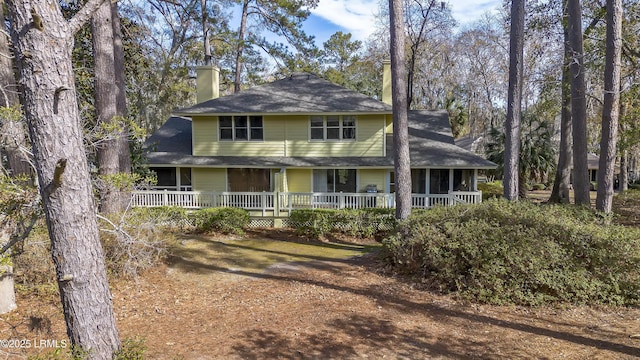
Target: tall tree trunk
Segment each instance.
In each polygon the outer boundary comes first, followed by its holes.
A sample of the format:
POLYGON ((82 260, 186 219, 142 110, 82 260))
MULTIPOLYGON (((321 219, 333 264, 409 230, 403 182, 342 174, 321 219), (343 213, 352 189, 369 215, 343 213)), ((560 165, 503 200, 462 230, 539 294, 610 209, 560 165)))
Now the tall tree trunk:
POLYGON ((72 65, 73 35, 90 17, 103 0, 89 0, 71 20, 66 21, 62 15, 58 3, 45 0, 7 0, 11 24, 11 34, 16 53, 23 54, 17 60, 24 108, 31 137, 34 157, 51 244, 51 249, 69 338, 74 346, 88 352, 91 359, 111 359, 120 343, 116 326, 95 213, 92 188, 83 143, 83 131, 79 114, 72 65))
POLYGON ((100 195, 100 211, 104 213, 111 213, 119 211, 121 206, 118 190, 114 186, 109 176, 118 174, 120 168, 119 131, 114 131, 110 125, 117 121, 117 109, 116 94, 118 90, 116 85, 114 55, 114 43, 113 28, 111 16, 111 7, 109 2, 104 2, 95 13, 91 20, 91 26, 93 38, 93 50, 95 66, 94 96, 98 124, 103 125, 109 130, 105 139, 101 139, 97 149, 97 155, 100 175, 103 176, 103 188, 100 195))
MULTIPOLYGON (((0 118, 2 137, 2 147, 8 160, 10 174, 15 175, 31 174, 30 167, 27 157, 20 150, 20 145, 24 146, 26 142, 26 133, 23 122, 19 119, 0 118)), ((0 30, 0 107, 11 107, 19 105, 18 89, 16 84, 12 57, 8 37, 0 30)), ((8 313, 16 308, 13 268, 10 262, 0 265, 0 314, 8 313)), ((10 231, 6 229, 0 229, 0 244, 7 244, 10 240, 10 231)), ((4 20, 4 0, 0 0, 0 19, 4 20)), ((2 259, 10 259, 11 255, 10 251, 2 255, 2 259)), ((4 169, 0 160, 0 170, 4 169)), ((1 218, 7 215, 0 215, 1 218)))
POLYGON ((561 128, 558 164, 556 171, 554 184, 549 202, 556 203, 570 203, 570 192, 572 161, 571 104, 571 80, 571 76, 569 68, 571 59, 568 42, 569 38, 568 32, 567 1, 565 0, 563 4, 564 54, 563 69, 562 73, 561 88, 562 105, 561 112, 561 128))
POLYGON ((513 0, 511 7, 510 52, 509 82, 507 112, 507 116, 505 124, 505 140, 504 179, 503 183, 504 187, 504 197, 509 200, 517 200, 519 195, 519 153, 520 147, 522 87, 524 30, 525 0, 513 0))
MULTIPOLYGON (((629 180, 630 165, 631 165, 629 149, 629 145, 625 144, 621 149, 620 160, 619 190, 619 191, 623 192, 628 190, 629 180)), ((624 101, 620 101, 620 113, 619 130, 619 134, 624 134, 626 130, 625 121, 624 119, 627 117, 627 103, 624 101)))
POLYGON ((243 51, 244 51, 247 21, 249 5, 250 0, 244 0, 242 10, 241 21, 239 30, 238 35, 238 41, 236 55, 235 72, 234 89, 234 93, 240 92, 241 88, 242 61, 243 51))
POLYGON ((628 190, 629 179, 628 164, 628 152, 626 149, 622 151, 620 158, 620 165, 619 186, 619 191, 623 192, 628 190))
MULTIPOLYGON (((2 137, 2 148, 7 157, 10 173, 15 176, 25 175, 30 176, 33 174, 28 157, 23 150, 27 145, 27 135, 24 123, 21 119, 6 119, 0 118, 0 122, 2 137)), ((15 78, 14 69, 11 52, 8 39, 4 32, 0 32, 0 107, 10 107, 19 105, 19 93, 15 78)), ((0 19, 4 19, 4 0, 0 0, 0 19)))
POLYGON ((204 65, 211 65, 212 61, 212 57, 211 53, 209 35, 207 16, 207 0, 201 0, 202 20, 203 39, 204 51, 204 65))
MULTIPOLYGON (((128 112, 127 107, 126 81, 125 72, 125 57, 121 24, 117 2, 110 3, 113 36, 114 62, 114 71, 116 91, 115 95, 116 101, 116 113, 118 121, 121 125, 120 133, 118 136, 118 151, 119 173, 130 176, 132 167, 131 154, 129 143, 129 133, 130 129, 126 120, 128 112)), ((123 210, 127 208, 131 197, 131 193, 122 189, 116 189, 118 201, 117 210, 123 210)))
POLYGON ((586 100, 585 85, 583 43, 581 4, 580 0, 568 0, 568 17, 569 39, 571 54, 571 98, 573 142, 573 182, 575 201, 576 205, 583 205, 590 206, 590 184, 588 176, 587 147, 587 131, 586 100))
POLYGON ((111 2, 111 13, 113 36, 114 62, 114 71, 116 90, 116 114, 122 123, 122 131, 119 137, 119 173, 131 174, 131 157, 129 145, 129 129, 124 120, 127 116, 127 102, 126 89, 125 66, 125 58, 120 17, 118 11, 117 2, 111 2))
MULTIPOLYGON (((9 40, 3 31, 0 31, 0 107, 8 107, 14 105, 19 104, 19 94, 15 78, 14 69, 12 60, 13 56, 9 44, 9 40)), ((0 0, 0 19, 4 20, 4 0, 0 0)), ((0 29, 4 30, 4 21, 3 25, 0 29)))
POLYGON ((389 0, 390 14, 390 40, 392 80, 393 131, 393 143, 396 189, 396 218, 400 220, 407 218, 411 212, 411 193, 412 189, 411 180, 409 148, 408 129, 408 118, 406 85, 405 50, 405 42, 403 4, 403 0, 389 0))
MULTIPOLYGON (((13 268, 10 262, 7 264, 0 264, 0 314, 8 313, 17 308, 15 295, 14 278, 13 268)), ((0 231, 0 246, 3 246, 11 241, 9 229, 3 227, 0 231)), ((2 254, 2 260, 10 259, 11 255, 11 251, 2 254)), ((0 215, 0 218, 3 218, 7 215, 0 215)))
POLYGON ((597 176, 597 188, 596 209, 609 214, 612 210, 615 176, 615 165, 617 153, 617 144, 619 113, 622 35, 622 0, 607 0, 606 6, 607 12, 606 45, 605 65, 604 98, 602 121, 602 130, 599 165, 597 176))

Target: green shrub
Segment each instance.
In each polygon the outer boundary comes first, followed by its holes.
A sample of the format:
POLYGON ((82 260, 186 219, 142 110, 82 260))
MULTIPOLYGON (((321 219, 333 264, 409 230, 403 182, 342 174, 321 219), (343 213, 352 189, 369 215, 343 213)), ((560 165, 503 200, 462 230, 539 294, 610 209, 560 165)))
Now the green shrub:
POLYGON ((640 191, 636 190, 628 190, 623 192, 622 192, 613 197, 613 210, 615 214, 614 222, 618 224, 632 226, 640 227, 640 220, 637 215, 640 211, 640 191))
POLYGON ((634 183, 633 184, 629 184, 628 187, 631 190, 640 190, 640 184, 634 183))
POLYGON ((114 360, 141 360, 145 359, 144 352, 146 351, 146 347, 145 343, 143 339, 135 338, 127 338, 123 340, 120 348, 116 354, 114 354, 114 360))
POLYGON ((249 214, 246 210, 237 208, 207 208, 198 210, 191 215, 192 216, 196 232, 206 233, 207 232, 219 232, 225 234, 235 234, 240 235, 244 234, 244 229, 248 227, 250 220, 249 214))
MULTIPOLYGON (((73 346, 61 347, 57 348, 53 351, 46 352, 41 354, 30 355, 26 358, 29 360, 82 360, 89 359, 88 352, 73 346)), ((114 360, 141 360, 145 359, 144 352, 147 350, 143 339, 134 338, 136 339, 125 338, 122 342, 119 350, 114 355, 114 360)))
POLYGON ((478 190, 482 191, 482 196, 483 200, 487 200, 493 198, 500 198, 503 196, 504 192, 503 186, 501 181, 493 181, 495 182, 483 183, 478 183, 478 190))
POLYGON ((396 223, 394 213, 395 209, 386 209, 371 208, 367 209, 342 209, 338 210, 320 209, 305 209, 292 211, 289 221, 300 235, 316 238, 327 235, 333 232, 338 232, 353 236, 364 238, 369 238, 382 233, 386 233, 394 228, 396 223))
POLYGON ((408 220, 402 223, 396 233, 384 241, 388 260, 398 271, 421 277, 424 282, 443 292, 454 292, 464 298, 486 303, 536 305, 558 302, 614 304, 640 306, 640 233, 639 229, 603 225, 605 219, 588 209, 557 205, 538 205, 525 201, 491 200, 478 205, 438 208, 414 213, 408 220))
MULTIPOLYGON (((640 206, 640 189, 630 189, 629 190, 622 192, 618 194, 614 197, 614 206, 616 203, 621 204, 630 204, 634 206, 640 206)), ((640 186, 640 184, 637 185, 640 186)))
POLYGON ((316 209, 302 209, 300 210, 295 210, 291 212, 289 220, 298 234, 310 237, 315 238, 328 234, 333 228, 332 220, 335 216, 336 210, 316 209))
POLYGON ((150 221, 159 226, 182 230, 189 226, 189 214, 185 208, 173 206, 164 206, 162 207, 145 207, 133 208, 129 210, 128 216, 133 219, 137 219, 140 221, 150 221))

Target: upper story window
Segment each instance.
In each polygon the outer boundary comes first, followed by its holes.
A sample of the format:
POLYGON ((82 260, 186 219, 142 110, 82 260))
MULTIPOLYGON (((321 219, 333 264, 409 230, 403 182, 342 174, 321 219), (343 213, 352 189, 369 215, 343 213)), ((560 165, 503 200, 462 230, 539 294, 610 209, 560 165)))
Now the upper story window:
POLYGON ((356 115, 329 115, 325 116, 315 115, 310 117, 310 140, 315 140, 319 141, 328 140, 338 141, 343 140, 356 140, 356 115))
POLYGON ((227 141, 262 141, 264 137, 263 119, 262 116, 219 116, 219 132, 220 140, 227 141))

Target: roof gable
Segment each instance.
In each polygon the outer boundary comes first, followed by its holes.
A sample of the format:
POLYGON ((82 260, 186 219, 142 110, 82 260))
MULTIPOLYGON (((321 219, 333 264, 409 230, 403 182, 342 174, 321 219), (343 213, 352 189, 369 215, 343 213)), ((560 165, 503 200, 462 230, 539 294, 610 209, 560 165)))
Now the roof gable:
POLYGON ((305 114, 320 113, 392 113, 391 106, 368 96, 332 83, 317 76, 305 73, 296 73, 284 79, 258 86, 230 95, 200 103, 191 107, 179 110, 175 113, 185 116, 216 114, 276 114, 301 113, 305 114))

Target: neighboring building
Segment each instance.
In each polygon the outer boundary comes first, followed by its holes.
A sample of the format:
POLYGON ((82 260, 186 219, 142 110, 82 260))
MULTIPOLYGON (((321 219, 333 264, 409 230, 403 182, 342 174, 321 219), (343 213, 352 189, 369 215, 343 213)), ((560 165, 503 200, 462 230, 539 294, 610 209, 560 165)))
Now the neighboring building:
MULTIPOLYGON (((591 153, 587 155, 588 166, 589 178, 591 185, 590 190, 595 191, 596 190, 597 178, 597 173, 599 169, 599 156, 591 153)), ((618 183, 620 172, 620 167, 616 164, 614 172, 615 179, 614 188, 618 189, 618 183)))
POLYGON ((587 156, 588 166, 589 178, 590 182, 594 183, 597 182, 597 172, 599 168, 599 156, 589 153, 587 156))
MULTIPOLYGON (((205 100, 216 96, 217 68, 198 68, 198 104, 179 111, 147 140, 149 165, 158 175, 158 188, 216 194, 242 193, 255 196, 274 193, 287 193, 286 206, 323 204, 329 207, 336 201, 341 206, 393 206, 394 185, 391 94, 389 65, 385 64, 383 102, 305 73, 294 74, 289 77, 227 96, 205 100), (346 194, 361 200, 346 200, 331 194, 346 194)), ((415 207, 426 207, 443 202, 457 192, 457 201, 478 202, 482 199, 476 188, 478 170, 495 168, 495 164, 455 145, 446 111, 409 111, 410 156, 415 207)), ((141 206, 155 203, 147 198, 138 201, 141 206)))

